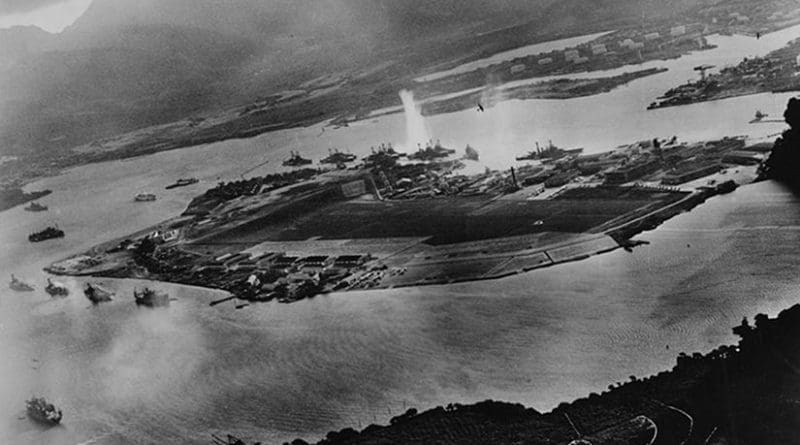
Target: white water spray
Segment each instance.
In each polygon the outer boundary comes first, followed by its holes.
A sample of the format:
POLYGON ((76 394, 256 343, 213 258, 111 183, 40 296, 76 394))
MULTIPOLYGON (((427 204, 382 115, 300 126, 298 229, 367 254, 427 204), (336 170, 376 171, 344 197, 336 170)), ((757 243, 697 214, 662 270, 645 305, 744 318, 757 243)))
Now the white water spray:
POLYGON ((406 122, 406 150, 411 151, 415 151, 419 145, 423 147, 430 141, 424 119, 419 108, 414 101, 413 92, 406 90, 401 90, 399 93, 403 104, 406 122))

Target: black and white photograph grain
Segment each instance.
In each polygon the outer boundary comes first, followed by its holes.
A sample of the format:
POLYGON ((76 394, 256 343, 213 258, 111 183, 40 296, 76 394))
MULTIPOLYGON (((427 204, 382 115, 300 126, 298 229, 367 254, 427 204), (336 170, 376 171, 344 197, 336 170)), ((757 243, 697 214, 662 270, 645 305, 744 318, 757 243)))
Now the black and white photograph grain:
POLYGON ((0 445, 800 445, 800 0, 0 0, 0 281, 0 445))

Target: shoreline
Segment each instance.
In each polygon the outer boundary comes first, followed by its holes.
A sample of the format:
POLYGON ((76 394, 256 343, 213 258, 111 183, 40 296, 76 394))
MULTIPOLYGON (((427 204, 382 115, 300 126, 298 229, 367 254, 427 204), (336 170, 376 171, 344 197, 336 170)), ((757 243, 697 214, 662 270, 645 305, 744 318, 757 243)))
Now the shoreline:
POLYGON ((789 416, 798 414, 797 407, 784 398, 797 371, 790 363, 799 359, 800 303, 780 311, 773 319, 761 313, 754 317, 755 324, 751 325, 746 318, 732 330, 739 338, 738 344, 718 346, 706 353, 679 353, 673 368, 643 377, 631 376, 629 381, 610 384, 606 390, 560 404, 548 412, 542 413, 518 403, 489 400, 470 404, 452 403, 418 412, 414 407, 390 419, 387 425, 372 424, 358 431, 351 427, 329 432, 322 440, 309 442, 299 438, 283 445, 330 445, 388 443, 493 443, 497 444, 528 443, 566 443, 581 439, 590 443, 623 443, 644 445, 650 443, 728 443, 730 439, 753 443, 790 443, 787 438, 795 438, 798 427, 775 415, 782 410, 789 416), (749 390, 755 384, 759 391, 749 390))

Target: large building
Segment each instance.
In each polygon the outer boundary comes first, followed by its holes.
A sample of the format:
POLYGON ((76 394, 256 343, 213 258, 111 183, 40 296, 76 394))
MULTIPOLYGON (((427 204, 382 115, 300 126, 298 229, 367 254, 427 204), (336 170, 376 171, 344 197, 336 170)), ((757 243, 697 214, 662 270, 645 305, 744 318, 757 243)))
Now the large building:
POLYGON ((606 173, 605 181, 610 184, 621 184, 639 179, 646 175, 655 172, 660 166, 658 159, 650 159, 643 161, 637 162, 622 166, 616 169, 606 173))
POLYGON ((670 172, 665 175, 661 182, 665 185, 678 185, 706 176, 716 173, 720 170, 720 165, 716 163, 697 166, 691 168, 677 169, 670 172))

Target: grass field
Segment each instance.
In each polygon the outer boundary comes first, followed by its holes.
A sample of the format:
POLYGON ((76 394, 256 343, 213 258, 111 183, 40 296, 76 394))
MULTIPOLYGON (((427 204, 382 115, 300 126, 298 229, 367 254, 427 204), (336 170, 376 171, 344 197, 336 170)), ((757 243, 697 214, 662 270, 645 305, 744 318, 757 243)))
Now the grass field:
POLYGON ((208 243, 225 244, 257 243, 267 241, 297 241, 311 239, 351 239, 405 237, 428 237, 427 244, 442 245, 546 232, 583 233, 605 222, 654 204, 665 204, 681 197, 679 193, 652 192, 618 188, 620 189, 580 189, 553 200, 491 200, 486 197, 455 197, 392 201, 342 201, 296 206, 290 211, 278 212, 203 240, 208 243))

